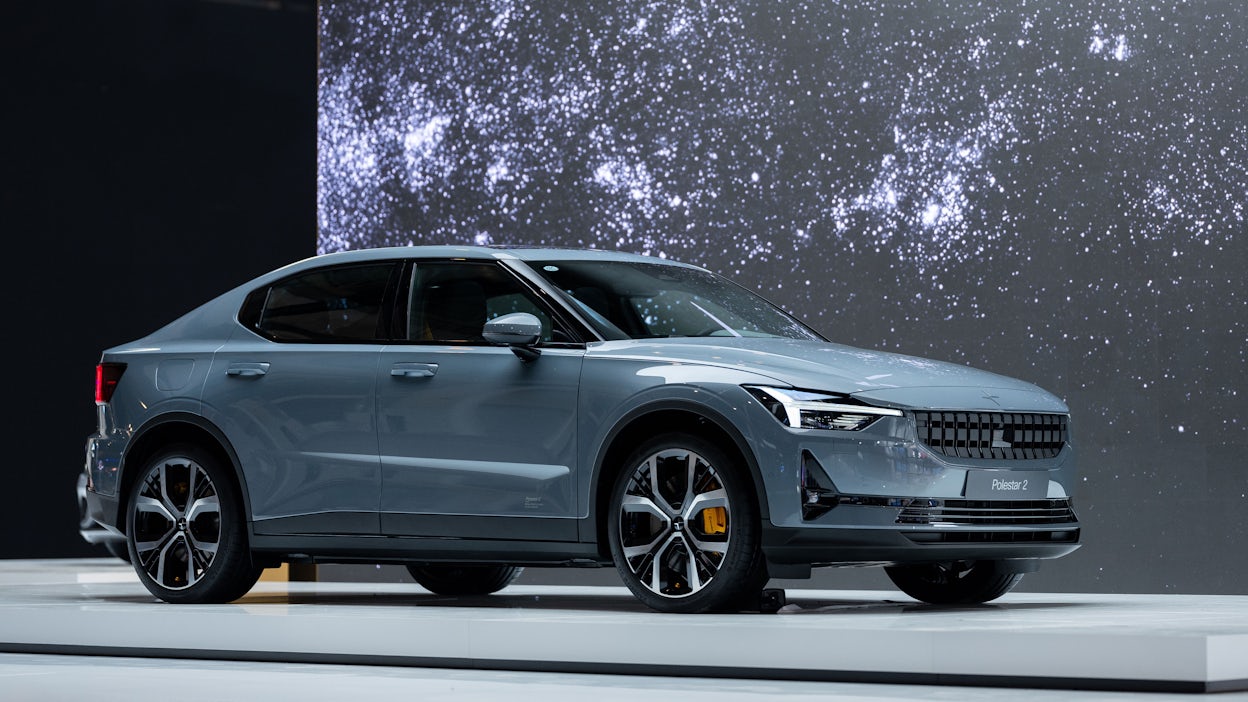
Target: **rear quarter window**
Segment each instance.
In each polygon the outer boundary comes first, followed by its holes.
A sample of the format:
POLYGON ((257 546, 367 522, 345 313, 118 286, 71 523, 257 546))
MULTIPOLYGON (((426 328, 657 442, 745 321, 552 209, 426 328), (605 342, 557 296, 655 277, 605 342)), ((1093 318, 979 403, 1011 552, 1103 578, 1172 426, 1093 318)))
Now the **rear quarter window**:
POLYGON ((396 264, 388 262, 383 264, 368 264, 317 269, 297 274, 250 293, 240 313, 240 322, 262 336, 277 341, 349 342, 382 340, 386 335, 383 327, 386 293, 396 264))

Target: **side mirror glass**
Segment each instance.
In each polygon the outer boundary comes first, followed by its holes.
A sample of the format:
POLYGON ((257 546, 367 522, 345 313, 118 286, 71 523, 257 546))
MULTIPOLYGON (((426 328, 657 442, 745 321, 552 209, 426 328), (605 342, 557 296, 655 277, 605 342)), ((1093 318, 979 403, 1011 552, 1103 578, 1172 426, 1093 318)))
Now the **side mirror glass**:
POLYGON ((514 313, 495 318, 487 322, 483 329, 483 336, 486 341, 495 344, 512 346, 531 347, 538 343, 541 337, 542 329, 541 323, 537 317, 528 313, 514 313))

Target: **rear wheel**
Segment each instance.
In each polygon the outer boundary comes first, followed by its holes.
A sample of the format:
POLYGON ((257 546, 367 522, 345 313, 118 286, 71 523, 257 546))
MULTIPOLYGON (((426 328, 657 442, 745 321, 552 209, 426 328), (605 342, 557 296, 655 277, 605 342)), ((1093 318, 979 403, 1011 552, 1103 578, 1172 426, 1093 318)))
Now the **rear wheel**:
POLYGON ((124 561, 129 562, 129 554, 127 542, 124 538, 114 538, 110 532, 102 541, 96 535, 107 533, 90 515, 87 500, 88 479, 86 473, 79 473, 76 489, 79 512, 79 533, 87 543, 101 543, 109 554, 124 561))
POLYGON ((977 561, 973 562, 954 562, 909 566, 886 567, 886 573, 896 586, 908 595, 920 601, 932 604, 980 604, 996 599, 1010 591, 1023 577, 1023 573, 1003 572, 993 561, 977 561))
POLYGON ((523 568, 514 566, 439 564, 437 565, 410 565, 406 567, 418 584, 436 594, 448 596, 477 596, 490 594, 499 591, 513 582, 522 572, 523 568))
POLYGON ((767 577, 760 547, 759 509, 745 467, 708 441, 693 435, 674 433, 653 438, 633 452, 614 484, 608 515, 608 536, 613 560, 625 584, 641 602, 658 611, 692 613, 745 609, 758 597, 767 577))
POLYGON ((130 562, 130 555, 127 541, 115 540, 106 542, 104 545, 109 554, 128 563, 130 562))
POLYGON ((77 480, 76 489, 77 502, 79 513, 79 528, 80 532, 94 528, 96 526, 95 521, 89 514, 87 500, 87 493, 88 479, 85 473, 79 473, 77 480))
POLYGON ((257 581, 261 571, 252 562, 247 543, 244 512, 241 497, 226 466, 210 453, 196 445, 171 446, 148 461, 131 487, 127 504, 127 537, 130 559, 145 587, 158 598, 173 603, 220 603, 233 601, 246 593, 257 581))

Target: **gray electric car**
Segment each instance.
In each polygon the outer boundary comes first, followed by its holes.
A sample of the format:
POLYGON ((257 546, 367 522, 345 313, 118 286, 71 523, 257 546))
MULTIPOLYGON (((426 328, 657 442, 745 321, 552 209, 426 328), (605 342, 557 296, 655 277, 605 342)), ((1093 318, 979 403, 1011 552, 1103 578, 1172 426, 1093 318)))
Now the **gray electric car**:
POLYGON ((85 448, 90 518, 127 539, 130 559, 148 590, 168 602, 224 602, 246 594, 263 568, 285 562, 403 563, 425 588, 447 595, 482 595, 502 589, 526 566, 615 567, 633 593, 652 609, 671 613, 751 609, 769 578, 808 578, 812 566, 881 565, 901 591, 930 603, 979 603, 1001 596, 1041 562, 1076 550, 1081 532, 1070 502, 1076 466, 1067 406, 1032 384, 968 367, 835 344, 761 297, 702 268, 650 257, 597 251, 471 247, 405 247, 327 254, 291 264, 229 291, 142 339, 104 351, 97 369, 97 425, 85 448))

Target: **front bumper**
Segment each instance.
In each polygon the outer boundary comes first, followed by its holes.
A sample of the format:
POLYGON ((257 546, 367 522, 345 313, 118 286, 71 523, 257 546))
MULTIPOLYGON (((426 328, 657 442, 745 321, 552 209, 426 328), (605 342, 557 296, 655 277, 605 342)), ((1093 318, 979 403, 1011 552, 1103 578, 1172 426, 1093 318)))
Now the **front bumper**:
POLYGON ((984 560, 1001 561, 1050 559, 1062 557, 1079 548, 1080 528, 1078 522, 1025 526, 994 524, 970 526, 947 523, 924 525, 907 525, 895 523, 903 510, 894 506, 840 505, 842 524, 793 527, 763 526, 763 547, 769 561, 784 564, 808 564, 816 566, 886 565, 929 563, 965 560, 984 560))
POLYGON ((752 444, 765 486, 769 520, 764 524, 763 547, 771 563, 824 565, 911 564, 960 560, 1031 561, 1061 557, 1079 548, 1080 526, 1072 507, 1068 489, 1075 481, 1075 450, 1068 441, 1055 456, 1025 459, 952 457, 934 451, 918 439, 912 411, 901 417, 884 417, 861 431, 795 429, 781 424, 761 408, 750 413, 752 444), (1025 495, 984 492, 995 478, 1001 485, 1030 485, 1025 495))

